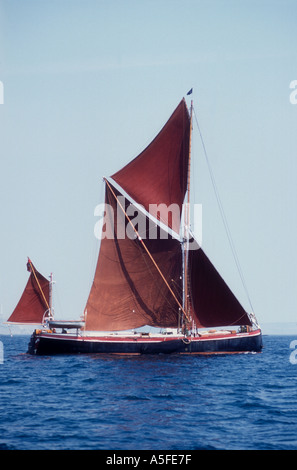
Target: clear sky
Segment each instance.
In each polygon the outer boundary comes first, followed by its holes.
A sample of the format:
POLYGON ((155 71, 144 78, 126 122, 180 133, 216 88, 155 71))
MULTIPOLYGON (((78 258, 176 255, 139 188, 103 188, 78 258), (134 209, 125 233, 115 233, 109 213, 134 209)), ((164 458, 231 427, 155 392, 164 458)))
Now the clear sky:
MULTIPOLYGON (((52 271, 56 280, 54 301, 57 318, 76 319, 82 314, 92 281, 99 244, 92 232, 97 219, 94 215, 95 206, 103 201, 102 177, 111 175, 139 153, 158 132, 187 91, 193 86, 194 106, 254 309, 260 323, 276 321, 297 322, 297 184, 297 105, 290 102, 290 83, 297 78, 297 0, 34 0, 0 0, 0 77, 4 90, 4 103, 0 105, 0 159, 1 229, 0 299, 3 320, 9 317, 27 282, 26 260, 29 255, 39 271, 48 276, 52 271)), ((244 306, 250 308, 239 278, 218 210, 195 124, 194 126, 192 180, 192 201, 203 205, 203 248, 244 306)))

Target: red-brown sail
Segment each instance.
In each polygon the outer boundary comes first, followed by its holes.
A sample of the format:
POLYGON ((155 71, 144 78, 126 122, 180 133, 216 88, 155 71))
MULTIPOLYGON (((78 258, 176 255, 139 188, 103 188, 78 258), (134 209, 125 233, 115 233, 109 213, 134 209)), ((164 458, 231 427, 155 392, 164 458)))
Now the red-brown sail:
POLYGON ((238 325, 252 325, 248 315, 228 286, 200 247, 196 243, 197 249, 189 251, 190 274, 190 284, 192 311, 197 327, 212 327, 238 325))
MULTIPOLYGON (((182 287, 182 256, 181 241, 173 238, 159 227, 158 237, 152 239, 149 229, 143 230, 143 223, 151 220, 143 214, 136 220, 142 227, 141 237, 145 239, 146 246, 154 261, 164 276, 163 280, 138 238, 122 237, 129 223, 125 217, 117 218, 121 211, 117 202, 120 192, 108 183, 106 190, 106 214, 104 231, 107 235, 102 241, 94 279, 86 307, 86 329, 106 331, 123 330, 148 325, 160 327, 177 327, 180 323, 181 309, 187 317, 187 313, 181 307, 182 287)), ((177 204, 181 208, 186 192, 189 158, 190 117, 184 100, 182 100, 167 123, 152 143, 135 159, 112 177, 138 204, 142 204, 148 212, 162 221, 162 212, 160 217, 150 209, 152 204, 164 204, 165 210, 172 204, 177 204)), ((197 327, 207 327, 251 324, 247 313, 199 246, 191 244, 189 255, 189 270, 185 274, 188 284, 191 314, 197 327)), ((177 232, 179 231, 180 217, 174 218, 167 224, 177 232)), ((131 213, 136 208, 126 199, 122 210, 131 213)))
MULTIPOLYGON (((121 210, 115 198, 120 196, 119 192, 111 186, 112 192, 107 185, 106 192, 105 208, 106 212, 104 231, 108 236, 101 240, 101 247, 93 283, 86 307, 86 330, 109 331, 136 328, 145 325, 167 327, 178 327, 179 306, 160 276, 158 271, 137 237, 131 240, 131 236, 120 237, 129 225, 126 217, 121 215, 121 210)), ((182 289, 181 282, 181 251, 179 241, 170 237, 159 229, 157 237, 149 238, 149 220, 137 211, 139 225, 146 226, 145 234, 142 230, 141 236, 149 251, 171 288, 180 299, 182 289)), ((126 198, 123 208, 131 214, 131 207, 129 202, 126 198)))
POLYGON ((49 308, 49 281, 37 271, 29 259, 27 267, 30 272, 30 275, 27 284, 21 297, 15 309, 7 321, 7 322, 12 323, 41 324, 45 313, 49 308))
POLYGON ((183 202, 187 187, 188 166, 189 152, 190 119, 187 107, 184 98, 175 110, 172 115, 158 135, 144 151, 123 168, 111 177, 138 203, 144 206, 152 215, 166 224, 178 233, 180 225, 180 216, 183 202), (173 210, 173 213, 168 215, 167 208, 173 204, 177 206, 177 210, 173 210), (164 212, 160 206, 160 213, 156 210, 156 206, 163 204, 164 212))

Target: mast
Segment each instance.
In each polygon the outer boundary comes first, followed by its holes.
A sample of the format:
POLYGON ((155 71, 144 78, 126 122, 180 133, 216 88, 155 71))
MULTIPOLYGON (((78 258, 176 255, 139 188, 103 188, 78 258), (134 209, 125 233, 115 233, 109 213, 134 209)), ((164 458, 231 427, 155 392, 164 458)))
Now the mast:
POLYGON ((49 318, 54 318, 53 307, 53 283, 54 285, 53 277, 53 273, 51 273, 49 277, 50 278, 49 289, 49 318))
POLYGON ((189 255, 188 257, 189 249, 189 239, 190 217, 190 183, 191 161, 191 154, 192 132, 193 103, 193 100, 191 100, 190 115, 190 122, 189 145, 188 174, 187 175, 187 195, 184 213, 184 221, 182 246, 183 252, 183 309, 186 313, 186 318, 184 318, 184 326, 186 326, 186 320, 190 318, 189 288, 188 283, 188 275, 189 255))

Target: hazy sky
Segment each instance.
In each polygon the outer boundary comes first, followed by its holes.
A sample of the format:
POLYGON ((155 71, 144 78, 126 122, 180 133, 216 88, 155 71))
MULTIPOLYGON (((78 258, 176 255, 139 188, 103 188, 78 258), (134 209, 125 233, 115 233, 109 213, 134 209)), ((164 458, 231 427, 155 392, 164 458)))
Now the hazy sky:
MULTIPOLYGON (((192 87, 195 109, 255 312, 260 322, 281 321, 297 321, 297 184, 297 105, 290 102, 290 83, 297 78, 297 0, 273 0, 49 0, 1 0, 0 5, 0 77, 4 90, 4 103, 0 105, 1 232, 0 301, 3 319, 7 319, 17 303, 27 281, 26 260, 29 255, 39 271, 48 276, 52 271, 56 280, 54 301, 57 318, 76 319, 82 314, 92 281, 98 253, 98 243, 93 232, 97 219, 94 215, 95 206, 103 201, 103 176, 109 176, 137 155, 158 132, 187 91, 192 87)), ((195 124, 193 143, 192 201, 203 205, 203 248, 245 307, 250 308, 239 278, 218 210, 195 124)))

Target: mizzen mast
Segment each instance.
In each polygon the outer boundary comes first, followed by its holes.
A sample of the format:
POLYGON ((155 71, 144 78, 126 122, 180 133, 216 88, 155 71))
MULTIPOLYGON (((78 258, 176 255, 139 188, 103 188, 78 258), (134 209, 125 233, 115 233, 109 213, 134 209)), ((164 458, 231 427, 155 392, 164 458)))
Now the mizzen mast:
POLYGON ((54 317, 53 300, 53 286, 54 282, 53 277, 53 273, 51 273, 49 277, 50 278, 49 287, 49 318, 53 319, 54 317))

